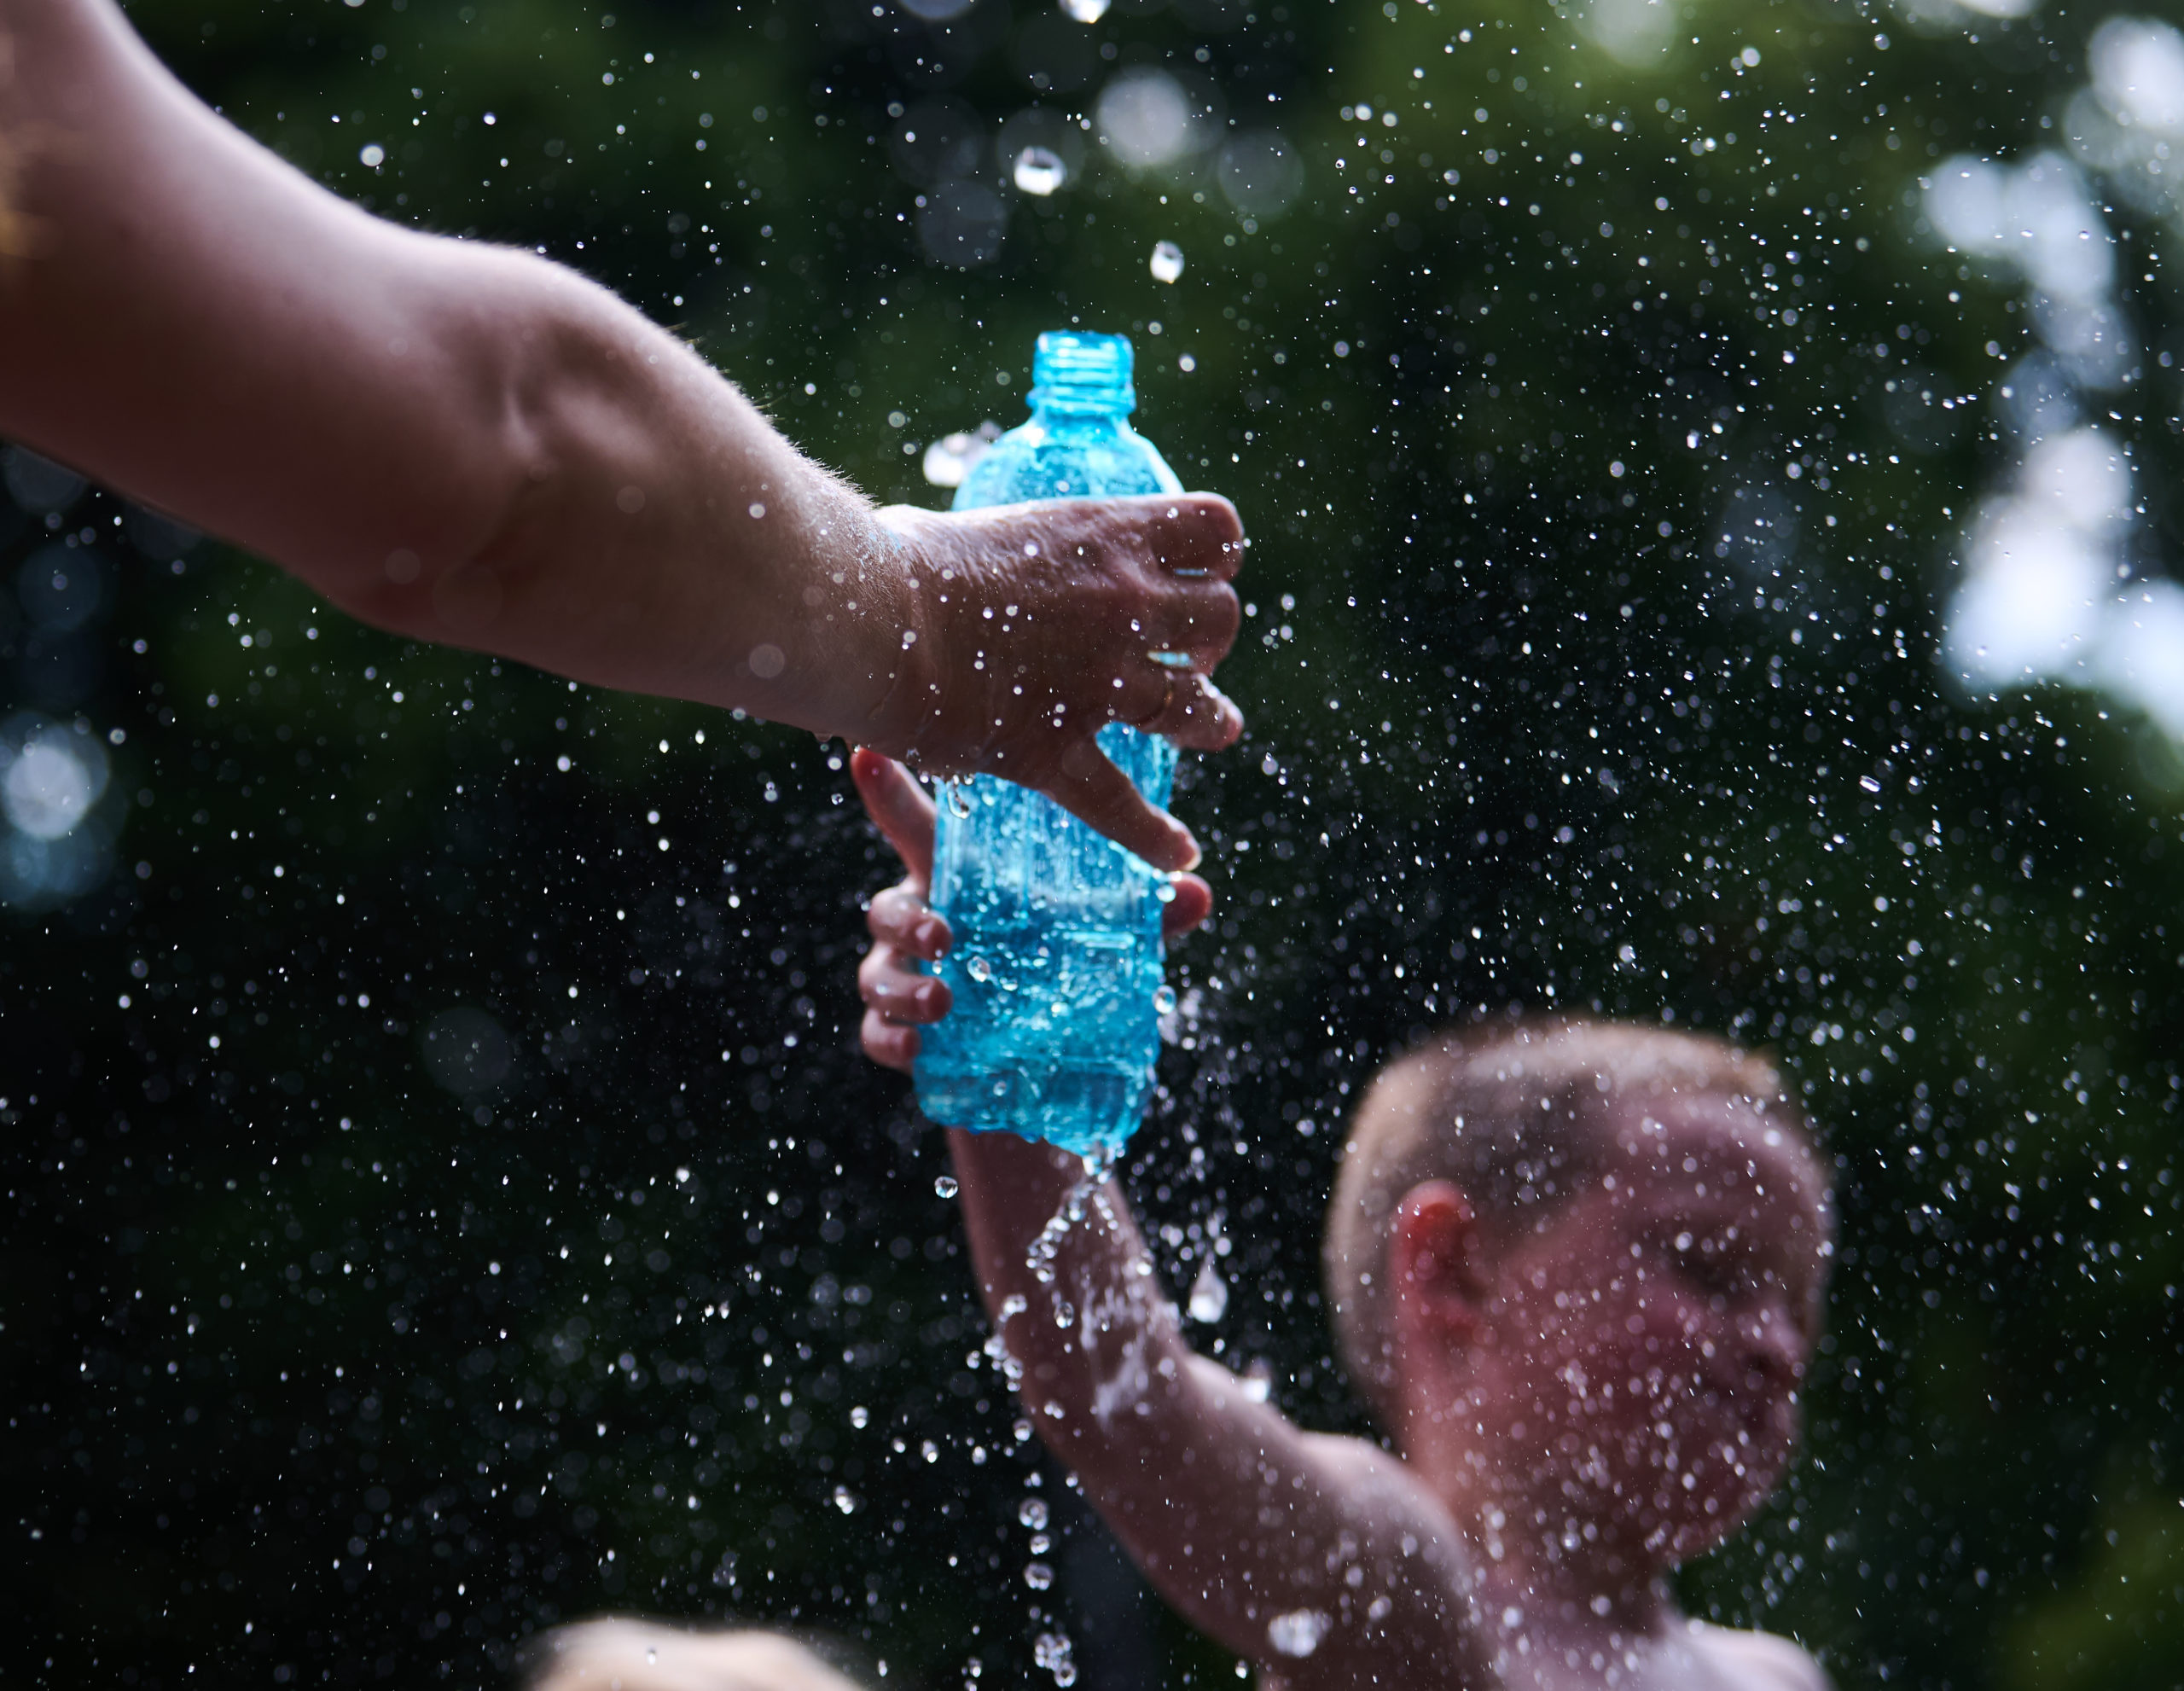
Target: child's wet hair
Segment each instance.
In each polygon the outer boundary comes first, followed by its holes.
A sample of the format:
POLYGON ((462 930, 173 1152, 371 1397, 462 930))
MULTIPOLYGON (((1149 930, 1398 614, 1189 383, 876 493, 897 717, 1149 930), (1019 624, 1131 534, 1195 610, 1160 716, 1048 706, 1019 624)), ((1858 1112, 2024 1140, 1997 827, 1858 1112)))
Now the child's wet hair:
POLYGON ((1808 1148, 1811 1130, 1769 1061, 1712 1036, 1577 1018, 1531 1017, 1444 1031, 1383 1069, 1354 1115, 1329 1210, 1323 1249, 1323 1280, 1341 1353, 1356 1384, 1381 1409, 1391 1384, 1385 1270, 1393 1217, 1409 1194, 1429 1181, 1450 1181, 1472 1204, 1486 1247, 1543 1224, 1601 1174, 1625 1127, 1635 1127, 1661 1096, 1747 1101, 1808 1148))
POLYGON ((864 1691, 863 1683, 837 1668, 805 1645, 781 1633, 758 1628, 692 1629, 627 1617, 607 1616, 555 1629, 529 1647, 526 1691, 864 1691))

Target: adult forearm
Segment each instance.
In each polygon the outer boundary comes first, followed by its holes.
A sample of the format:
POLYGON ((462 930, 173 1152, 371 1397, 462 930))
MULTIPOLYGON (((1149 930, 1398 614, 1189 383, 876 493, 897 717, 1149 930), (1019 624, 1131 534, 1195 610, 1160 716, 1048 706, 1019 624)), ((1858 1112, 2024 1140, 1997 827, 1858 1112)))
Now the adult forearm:
POLYGON ((698 355, 601 288, 529 253, 431 236, 375 218, 328 194, 206 109, 168 75, 102 0, 0 0, 0 25, 28 75, 0 84, 0 113, 29 250, 0 267, 0 332, 11 351, 0 380, 0 431, 289 568, 364 619, 424 638, 467 644, 607 684, 736 705, 827 731, 851 733, 883 696, 900 630, 865 624, 907 613, 905 577, 863 499, 803 458, 698 355))
POLYGON ((424 637, 474 646, 599 684, 733 706, 822 732, 859 737, 902 672, 902 630, 919 626, 908 562, 859 493, 799 455, 744 397, 688 348, 611 296, 527 255, 473 253, 508 305, 489 326, 457 322, 447 337, 455 382, 479 390, 468 408, 497 419, 482 483, 497 496, 483 524, 391 547, 385 560, 354 560, 326 589, 360 616, 424 637))

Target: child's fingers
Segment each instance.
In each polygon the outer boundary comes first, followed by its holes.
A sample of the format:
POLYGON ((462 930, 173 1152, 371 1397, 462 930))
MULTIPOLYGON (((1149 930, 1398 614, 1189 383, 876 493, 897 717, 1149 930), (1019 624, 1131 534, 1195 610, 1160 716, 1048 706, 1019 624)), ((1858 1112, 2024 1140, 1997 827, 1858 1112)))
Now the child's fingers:
POLYGON ((913 883, 904 881, 874 896, 868 914, 868 927, 875 942, 928 962, 938 961, 948 950, 953 938, 947 921, 930 909, 921 890, 913 883))
POLYGON ((877 1010, 867 1010, 860 1035, 866 1055, 879 1065, 910 1073, 921 1043, 917 1029, 891 1022, 877 1010))
POLYGON ((1196 875, 1184 874, 1174 877, 1170 884, 1175 896, 1163 906, 1161 914, 1163 939, 1172 944, 1204 923, 1211 911, 1212 899, 1209 885, 1196 875))
POLYGON ((912 880, 921 888, 930 884, 934 826, 934 807, 903 766, 866 747, 853 750, 851 763, 851 776, 869 816, 903 863, 912 880))
POLYGON ((944 982, 911 969, 892 947, 880 944, 868 952, 858 968, 859 995, 867 1007, 901 1022, 920 1024, 935 1022, 945 1015, 951 1003, 951 993, 944 982))

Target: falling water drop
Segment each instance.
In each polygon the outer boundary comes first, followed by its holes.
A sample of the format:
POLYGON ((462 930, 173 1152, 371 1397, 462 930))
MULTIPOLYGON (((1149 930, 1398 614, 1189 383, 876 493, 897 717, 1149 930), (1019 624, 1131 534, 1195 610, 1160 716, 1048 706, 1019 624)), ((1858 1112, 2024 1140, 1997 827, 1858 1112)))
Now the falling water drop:
POLYGON ((1309 1657, 1315 1652, 1330 1625, 1329 1617, 1316 1611, 1301 1610, 1278 1615, 1269 1621, 1268 1641, 1279 1653, 1295 1658, 1309 1657))
POLYGON ((1068 171, 1063 160, 1053 151, 1039 146, 1026 146, 1018 155, 1014 165, 1014 180, 1019 189, 1035 197, 1048 198, 1065 184, 1068 171))
POLYGON ((1110 9, 1111 0, 1060 0, 1061 10, 1076 22, 1089 25, 1098 22, 1110 9))
POLYGON ((1179 279, 1184 270, 1185 262, 1183 252, 1176 243, 1165 240, 1157 243, 1150 256, 1149 269, 1153 279, 1164 283, 1172 284, 1179 279))
POLYGON ((1202 1264, 1191 1290, 1188 1305, 1189 1316, 1195 1321, 1209 1324, 1219 1322, 1225 1313, 1228 1300, 1228 1288, 1209 1256, 1202 1264))
POLYGON ((966 972, 971 979, 982 984, 989 983, 993 979, 993 972, 990 961, 982 956, 973 956, 967 960, 965 966, 966 972))
POLYGON ((1025 1497, 1019 1504, 1019 1519, 1021 1525, 1035 1531, 1043 1530, 1049 1520, 1049 1508, 1044 1500, 1035 1497, 1025 1497))
POLYGON ((1052 1567, 1045 1562, 1033 1561, 1025 1567, 1024 1576, 1025 1583, 1033 1589, 1044 1590, 1051 1586, 1054 1576, 1052 1567))
POLYGON ((1052 1673, 1057 1685, 1065 1688, 1073 1685, 1077 1676, 1073 1659, 1073 1642, 1065 1634, 1045 1633, 1039 1636, 1035 1644, 1035 1660, 1037 1665, 1052 1673))
POLYGON ((953 1199, 959 1190, 958 1182, 954 1177, 944 1174, 938 1177, 934 1183, 934 1190, 938 1196, 944 1199, 953 1199))
POLYGON ((1172 985, 1163 983, 1153 994, 1153 1003, 1157 1015, 1166 1016, 1175 1014, 1178 1005, 1178 997, 1172 985))

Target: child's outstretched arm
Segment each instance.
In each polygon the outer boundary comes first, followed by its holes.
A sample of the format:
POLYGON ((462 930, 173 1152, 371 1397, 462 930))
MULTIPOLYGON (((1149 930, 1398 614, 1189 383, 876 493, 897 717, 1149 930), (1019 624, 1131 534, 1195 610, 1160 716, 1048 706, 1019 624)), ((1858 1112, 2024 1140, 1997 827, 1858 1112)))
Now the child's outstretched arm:
POLYGON ((939 771, 990 770, 1037 787, 1155 863, 1181 867, 1196 856, 1187 832, 1147 804, 1091 738, 1112 718, 1205 747, 1227 744, 1241 721, 1205 677, 1234 639, 1240 534, 1232 507, 1212 495, 1054 504, 964 515, 880 510, 804 456, 694 351, 596 285, 531 253, 434 237, 379 218, 321 189, 207 109, 162 68, 110 0, 0 0, 0 433, 294 571, 357 617, 411 636, 484 649, 595 683, 726 706, 920 758, 939 771), (1189 653, 1195 669, 1181 677, 1153 660, 1154 650, 1189 653))
MULTIPOLYGON (((1234 1374, 1190 1351, 1117 1182, 1089 1187, 1078 1158, 1010 1136, 956 1131, 950 1137, 977 1270, 1021 1398, 1049 1447, 1077 1473, 1088 1497, 1170 1602, 1219 1642, 1298 1685, 1399 1686, 1420 1660, 1443 1664, 1454 1681, 1489 1683, 1469 1611, 1457 1528, 1443 1508, 1397 1461, 1364 1441, 1305 1433, 1255 1398, 1234 1374)), ((946 948, 946 926, 925 906, 932 809, 907 776, 882 758, 860 753, 851 765, 868 807, 910 869, 908 880, 874 898, 870 920, 876 944, 861 970, 866 1049, 879 1061, 905 1068, 916 1054, 917 1026, 946 1013, 946 988, 914 968, 946 948)), ((1202 920, 1210 901, 1203 883, 1184 876, 1170 911, 1170 937, 1202 920)))

